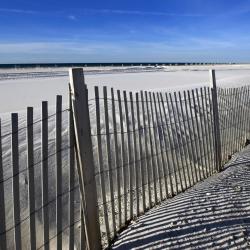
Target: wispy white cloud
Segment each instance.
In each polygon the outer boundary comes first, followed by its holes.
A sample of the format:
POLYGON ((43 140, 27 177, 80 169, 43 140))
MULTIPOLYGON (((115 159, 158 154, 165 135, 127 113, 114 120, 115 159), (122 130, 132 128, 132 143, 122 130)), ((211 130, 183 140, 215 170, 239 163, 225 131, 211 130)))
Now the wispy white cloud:
POLYGON ((0 54, 13 54, 17 53, 26 54, 58 53, 67 54, 71 53, 74 54, 96 54, 108 51, 115 54, 137 52, 148 53, 148 51, 156 52, 184 50, 193 50, 216 49, 223 49, 238 48, 237 41, 218 37, 214 39, 200 36, 200 37, 185 36, 185 38, 176 40, 166 41, 168 40, 154 41, 141 41, 136 39, 132 40, 116 41, 101 41, 81 39, 80 40, 76 39, 75 41, 65 39, 60 41, 48 41, 26 42, 4 42, 0 43, 0 54))
POLYGON ((188 41, 182 43, 180 42, 173 43, 165 42, 153 42, 131 41, 122 43, 97 41, 80 41, 73 42, 69 41, 39 42, 27 42, 21 43, 17 42, 13 43, 0 43, 0 55, 1 53, 0 63, 35 62, 81 62, 86 61, 91 62, 110 61, 188 61, 205 59, 204 61, 214 58, 221 58, 220 56, 234 55, 242 54, 246 55, 249 50, 245 48, 240 51, 236 45, 229 48, 224 46, 230 46, 230 44, 224 44, 225 40, 220 40, 212 41, 206 38, 198 37, 200 38, 189 38, 188 41))
POLYGON ((75 15, 68 15, 68 19, 73 20, 73 21, 77 19, 75 15))
POLYGON ((191 37, 186 40, 186 42, 188 42, 194 46, 200 49, 211 48, 222 48, 220 49, 227 48, 231 48, 236 46, 235 42, 229 40, 224 38, 214 38, 214 39, 203 37, 191 37))
POLYGON ((39 12, 32 10, 17 9, 1 8, 0 7, 0 12, 10 13, 23 14, 36 14, 39 12))
POLYGON ((70 42, 72 41, 56 42, 51 42, 30 42, 0 43, 0 54, 14 54, 18 53, 27 54, 34 54, 53 53, 55 54, 60 53, 64 54, 69 53, 73 53, 71 54, 77 53, 84 54, 95 53, 98 51, 107 50, 111 50, 115 52, 119 51, 123 47, 114 43, 102 42, 84 41, 70 42))
MULTIPOLYGON (((166 12, 150 11, 132 10, 112 9, 90 9, 86 8, 84 9, 76 9, 72 12, 80 13, 85 14, 109 14, 124 15, 128 15, 153 16, 157 16, 188 17, 200 17, 205 16, 204 14, 192 13, 172 13, 166 12)), ((51 12, 47 11, 45 12, 33 10, 18 9, 8 8, 0 8, 0 12, 12 13, 21 14, 47 14, 58 13, 65 14, 68 12, 65 10, 59 10, 51 12)), ((73 14, 68 15, 68 18, 73 20, 76 16, 73 14)))
POLYGON ((203 14, 191 13, 171 13, 167 12, 149 11, 131 10, 110 9, 109 9, 83 9, 81 10, 85 13, 102 14, 111 14, 130 15, 138 15, 161 16, 167 16, 192 17, 200 17, 204 16, 203 14))

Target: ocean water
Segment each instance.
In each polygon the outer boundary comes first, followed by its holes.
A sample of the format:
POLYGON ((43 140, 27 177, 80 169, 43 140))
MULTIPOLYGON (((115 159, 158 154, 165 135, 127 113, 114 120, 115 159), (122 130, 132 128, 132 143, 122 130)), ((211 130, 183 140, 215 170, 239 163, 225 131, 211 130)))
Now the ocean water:
POLYGON ((115 66, 119 67, 124 66, 167 66, 177 65, 179 66, 190 65, 204 65, 211 64, 211 63, 191 62, 121 62, 117 63, 44 63, 38 64, 40 63, 22 64, 0 64, 0 69, 3 68, 8 68, 6 69, 15 68, 33 68, 44 67, 46 68, 51 67, 57 67, 55 68, 62 67, 96 67, 115 66))

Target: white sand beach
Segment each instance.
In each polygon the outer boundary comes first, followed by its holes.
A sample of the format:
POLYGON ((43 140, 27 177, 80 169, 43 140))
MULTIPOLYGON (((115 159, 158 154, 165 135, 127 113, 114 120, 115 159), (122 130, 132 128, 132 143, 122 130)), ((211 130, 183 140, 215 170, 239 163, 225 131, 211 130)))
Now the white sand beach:
MULTIPOLYGON (((89 97, 93 98, 93 86, 106 86, 129 91, 137 91, 141 90, 154 91, 171 91, 205 86, 209 84, 209 69, 216 69, 217 81, 219 86, 235 87, 241 85, 247 85, 250 81, 250 65, 205 65, 183 66, 135 67, 106 67, 96 68, 84 67, 86 84, 89 86, 89 97)), ((55 103, 55 95, 63 95, 64 103, 67 103, 68 95, 68 84, 69 80, 67 68, 31 68, 29 69, 0 69, 0 113, 8 113, 26 109, 27 106, 40 107, 42 101, 47 100, 52 107, 55 103)))

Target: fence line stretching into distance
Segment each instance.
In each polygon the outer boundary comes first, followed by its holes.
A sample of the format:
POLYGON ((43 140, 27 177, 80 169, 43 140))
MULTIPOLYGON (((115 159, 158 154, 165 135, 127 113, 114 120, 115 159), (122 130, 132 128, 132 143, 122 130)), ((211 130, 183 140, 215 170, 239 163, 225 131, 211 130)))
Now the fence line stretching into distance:
POLYGON ((15 113, 11 115, 11 131, 3 132, 0 120, 0 249, 49 249, 55 247, 59 250, 66 246, 70 249, 100 249, 110 245, 119 231, 133 219, 164 200, 172 197, 219 171, 232 155, 243 147, 249 138, 250 100, 249 86, 234 88, 217 88, 214 70, 210 72, 212 88, 208 87, 170 93, 140 91, 136 93, 111 89, 95 87, 94 98, 89 98, 82 69, 70 69, 69 108, 62 109, 62 96, 57 96, 55 113, 50 114, 47 101, 42 103, 41 118, 35 120, 33 107, 28 107, 25 126, 19 125, 19 116, 15 113))

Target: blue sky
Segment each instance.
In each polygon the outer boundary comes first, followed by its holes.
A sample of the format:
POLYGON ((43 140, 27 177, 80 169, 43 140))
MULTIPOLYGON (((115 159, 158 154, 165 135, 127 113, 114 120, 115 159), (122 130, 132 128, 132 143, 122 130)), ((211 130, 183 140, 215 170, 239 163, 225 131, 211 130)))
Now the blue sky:
POLYGON ((207 62, 250 62, 250 0, 143 0, 108 0, 104 1, 98 0, 74 0, 70 1, 62 0, 45 0, 41 1, 21 0, 0 1, 0 63, 84 62, 188 62, 192 61, 207 62))

